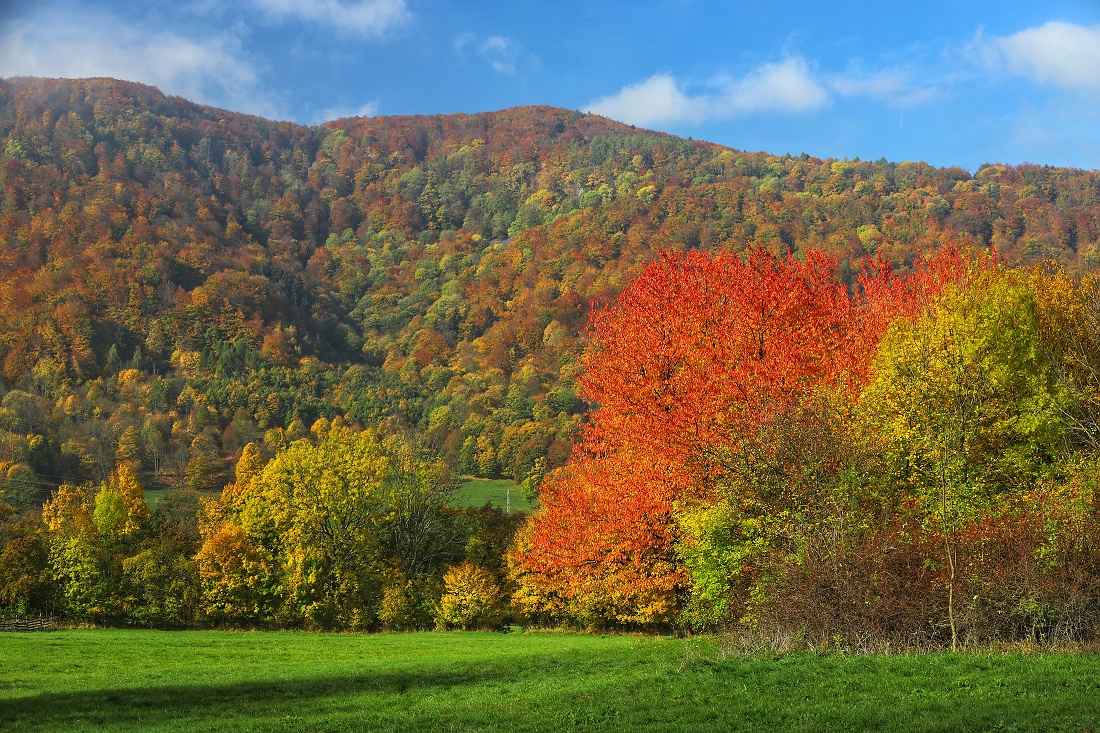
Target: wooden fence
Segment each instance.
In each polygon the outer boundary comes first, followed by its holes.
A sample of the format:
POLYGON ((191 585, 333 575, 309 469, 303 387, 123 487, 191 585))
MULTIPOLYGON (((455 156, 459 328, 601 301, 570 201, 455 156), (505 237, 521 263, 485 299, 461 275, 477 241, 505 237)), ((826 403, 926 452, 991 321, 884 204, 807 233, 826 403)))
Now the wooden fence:
POLYGON ((7 631, 49 631, 58 629, 58 623, 53 617, 45 616, 39 616, 37 617, 0 617, 0 632, 7 631))

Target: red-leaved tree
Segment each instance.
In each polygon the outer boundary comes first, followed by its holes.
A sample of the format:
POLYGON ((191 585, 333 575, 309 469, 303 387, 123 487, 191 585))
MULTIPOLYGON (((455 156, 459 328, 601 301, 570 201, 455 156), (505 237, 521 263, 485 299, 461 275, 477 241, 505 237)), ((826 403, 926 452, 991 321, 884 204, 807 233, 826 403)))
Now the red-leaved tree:
MULTIPOLYGON (((871 356, 893 318, 919 311, 945 283, 960 278, 962 257, 954 248, 916 265, 909 275, 896 275, 884 261, 859 281, 854 295, 837 276, 835 260, 813 251, 803 261, 757 248, 744 253, 665 252, 627 286, 614 304, 592 312, 580 379, 586 398, 597 405, 567 467, 543 484, 540 508, 514 549, 511 566, 520 589, 515 598, 532 614, 631 623, 666 622, 674 618, 692 578, 677 552, 680 519, 696 508, 725 504, 728 515, 749 521, 729 531, 729 543, 758 546, 782 542, 768 525, 775 517, 796 516, 823 500, 824 487, 844 462, 848 408, 868 379, 871 356)), ((742 552, 736 571, 748 578, 754 570, 742 552)))

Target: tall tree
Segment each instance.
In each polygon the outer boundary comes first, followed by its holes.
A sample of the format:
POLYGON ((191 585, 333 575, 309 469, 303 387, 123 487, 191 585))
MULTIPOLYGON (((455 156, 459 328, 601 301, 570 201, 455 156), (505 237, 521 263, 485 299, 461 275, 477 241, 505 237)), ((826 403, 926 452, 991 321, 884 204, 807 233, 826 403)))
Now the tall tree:
POLYGON ((939 532, 946 575, 948 620, 953 650, 959 644, 956 611, 957 583, 965 559, 960 557, 961 531, 972 522, 997 512, 1005 498, 1034 484, 1042 465, 1058 454, 1065 433, 1060 411, 1065 401, 1057 389, 1038 339, 1038 324, 1033 296, 1021 279, 999 271, 985 271, 963 286, 950 286, 925 311, 912 318, 898 318, 884 338, 874 364, 874 379, 862 396, 862 407, 873 430, 867 434, 878 441, 901 481, 907 485, 939 532))

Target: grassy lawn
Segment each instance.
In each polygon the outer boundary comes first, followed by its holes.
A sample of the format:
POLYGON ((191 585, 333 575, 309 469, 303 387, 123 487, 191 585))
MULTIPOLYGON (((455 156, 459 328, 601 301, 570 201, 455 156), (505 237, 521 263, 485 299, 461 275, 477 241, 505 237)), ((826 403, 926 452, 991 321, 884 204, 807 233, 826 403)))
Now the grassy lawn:
POLYGON ((153 489, 149 490, 144 490, 144 498, 150 509, 154 508, 157 502, 171 491, 171 489, 153 489))
POLYGON ((1100 655, 928 655, 865 657, 799 655, 777 659, 734 659, 707 661, 696 640, 561 634, 434 633, 361 635, 278 632, 159 632, 124 630, 82 630, 37 634, 0 633, 0 731, 630 731, 1087 731, 1100 729, 1100 655))
MULTIPOLYGON (((457 506, 470 506, 479 507, 488 502, 495 507, 505 509, 508 502, 508 489, 510 489, 511 508, 513 512, 518 511, 530 512, 533 506, 519 491, 518 486, 510 479, 496 479, 468 478, 460 484, 452 501, 457 506)), ((147 506, 154 508, 157 502, 169 493, 171 489, 153 489, 143 491, 147 506)))
POLYGON ((492 506, 502 509, 506 508, 508 492, 510 488, 510 499, 512 512, 519 511, 529 512, 534 507, 520 492, 518 487, 512 479, 499 479, 467 478, 458 488, 453 500, 454 505, 481 507, 488 501, 492 506))

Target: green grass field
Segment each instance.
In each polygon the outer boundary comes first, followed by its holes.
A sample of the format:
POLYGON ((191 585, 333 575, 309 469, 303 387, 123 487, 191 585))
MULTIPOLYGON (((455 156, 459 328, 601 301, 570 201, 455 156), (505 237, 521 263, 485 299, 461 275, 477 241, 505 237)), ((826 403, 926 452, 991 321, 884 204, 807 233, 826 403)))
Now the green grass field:
POLYGON ((126 630, 76 630, 57 633, 0 633, 0 731, 724 731, 1092 731, 1100 729, 1100 655, 921 655, 887 656, 797 655, 779 658, 708 660, 707 641, 566 634, 425 633, 364 635, 279 632, 161 632, 126 630))
POLYGON ((155 507, 156 503, 162 498, 168 494, 171 489, 148 489, 143 492, 146 503, 151 509, 155 507))
POLYGON ((452 501, 455 506, 470 506, 479 507, 488 502, 496 508, 505 509, 508 497, 507 493, 510 488, 510 496, 511 508, 513 512, 520 511, 529 512, 534 506, 521 494, 517 485, 510 479, 499 479, 467 478, 459 486, 452 501))
MULTIPOLYGON (((494 507, 505 509, 508 502, 507 491, 510 487, 511 508, 513 512, 518 511, 530 512, 533 506, 520 492, 517 485, 510 479, 497 479, 467 478, 459 486, 452 500, 454 505, 479 507, 488 502, 494 507)), ((169 493, 170 489, 152 489, 144 491, 145 500, 150 508, 154 508, 157 502, 169 493)))

